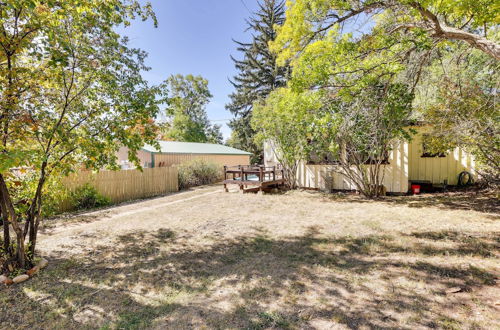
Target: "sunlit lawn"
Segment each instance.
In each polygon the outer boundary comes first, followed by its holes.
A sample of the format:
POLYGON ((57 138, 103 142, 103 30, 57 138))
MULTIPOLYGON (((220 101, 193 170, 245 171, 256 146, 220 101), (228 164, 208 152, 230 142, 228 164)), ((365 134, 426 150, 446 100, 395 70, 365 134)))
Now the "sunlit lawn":
MULTIPOLYGON (((127 206, 127 211, 138 209, 123 216, 106 219, 106 215, 80 222, 80 218, 69 220, 52 220, 41 239, 40 248, 50 261, 49 267, 38 276, 21 286, 0 289, 0 327, 5 328, 102 328, 127 329, 158 328, 352 328, 477 328, 492 329, 500 326, 498 322, 500 290, 496 284, 499 271, 500 226, 497 201, 490 196, 462 195, 389 198, 383 201, 372 202, 351 196, 335 196, 312 192, 294 192, 281 195, 245 195, 217 192, 187 201, 149 209, 146 207, 182 198, 182 194, 127 206)), ((221 189, 210 187, 185 194, 192 196, 221 189)))

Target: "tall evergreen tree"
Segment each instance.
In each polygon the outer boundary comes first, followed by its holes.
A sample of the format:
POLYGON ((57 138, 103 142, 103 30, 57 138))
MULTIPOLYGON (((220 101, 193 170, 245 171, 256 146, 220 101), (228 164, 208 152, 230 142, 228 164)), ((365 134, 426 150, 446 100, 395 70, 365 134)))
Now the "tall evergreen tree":
POLYGON ((255 133, 250 124, 254 102, 265 99, 272 90, 285 85, 289 71, 288 67, 278 67, 276 55, 269 50, 269 42, 274 40, 277 34, 275 29, 277 25, 283 25, 285 18, 285 4, 283 0, 261 0, 259 4, 259 10, 247 21, 248 25, 247 31, 252 31, 253 41, 249 43, 235 41, 238 51, 244 55, 241 60, 231 57, 235 64, 238 73, 231 81, 236 90, 230 95, 231 102, 225 106, 235 117, 229 124, 233 131, 231 138, 228 142, 234 147, 246 150, 253 153, 253 162, 261 162, 263 157, 263 147, 254 143, 254 137, 255 133))

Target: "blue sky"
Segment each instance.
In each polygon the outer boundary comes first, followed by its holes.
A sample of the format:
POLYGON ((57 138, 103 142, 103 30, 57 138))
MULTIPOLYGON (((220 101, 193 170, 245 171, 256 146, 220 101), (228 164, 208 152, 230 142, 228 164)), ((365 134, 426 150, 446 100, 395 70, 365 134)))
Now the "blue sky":
MULTIPOLYGON (((245 33, 246 27, 245 19, 249 17, 251 12, 257 10, 257 0, 150 0, 159 21, 159 27, 155 29, 151 21, 144 22, 136 21, 129 28, 119 30, 130 38, 130 46, 140 48, 149 54, 147 63, 152 69, 143 76, 152 83, 156 84, 166 79, 170 74, 189 74, 200 75, 209 80, 209 88, 214 96, 207 109, 210 120, 222 120, 232 118, 231 114, 223 108, 228 101, 228 95, 234 90, 228 80, 236 73, 230 55, 237 56, 236 47, 232 40, 246 41, 251 39, 250 33, 245 33)), ((224 138, 228 138, 231 130, 221 121, 214 122, 223 125, 224 138)))

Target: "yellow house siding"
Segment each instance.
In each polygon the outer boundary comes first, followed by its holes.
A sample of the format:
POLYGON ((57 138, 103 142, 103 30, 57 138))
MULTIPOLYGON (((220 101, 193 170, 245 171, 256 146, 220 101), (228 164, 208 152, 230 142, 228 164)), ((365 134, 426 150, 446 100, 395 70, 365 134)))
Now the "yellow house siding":
MULTIPOLYGON (((336 170, 335 165, 309 165, 303 162, 299 166, 297 172, 297 177, 298 185, 303 188, 310 188, 324 190, 357 190, 355 184, 336 170)), ((383 184, 386 188, 388 192, 399 193, 406 193, 408 190, 408 171, 409 167, 408 152, 408 143, 398 143, 389 155, 389 165, 383 165, 383 184)))
POLYGON ((273 141, 267 140, 264 143, 264 151, 263 149, 264 155, 264 165, 267 167, 277 166, 279 164, 276 153, 277 152, 273 141))
MULTIPOLYGON (((409 180, 429 181, 434 184, 441 184, 446 180, 449 185, 456 185, 458 181, 458 174, 465 170, 476 176, 474 158, 463 150, 457 148, 450 152, 444 157, 422 157, 422 135, 429 131, 430 127, 412 127, 418 131, 410 142, 401 142, 396 145, 389 156, 389 164, 384 166, 384 178, 383 183, 388 192, 405 193, 409 190, 409 180)), ((308 165, 302 162, 297 169, 297 181, 300 187, 327 190, 333 189, 338 190, 356 190, 355 185, 342 175, 335 171, 334 165, 308 165)), ((272 166, 278 164, 273 149, 272 143, 267 142, 264 144, 265 166, 272 166)))
POLYGON ((461 149, 457 148, 447 153, 445 157, 422 157, 423 150, 422 143, 422 135, 430 130, 426 127, 417 128, 418 133, 413 138, 409 146, 409 156, 410 160, 409 173, 409 180, 429 181, 435 184, 442 184, 446 180, 449 185, 456 185, 458 181, 458 175, 463 171, 467 171, 471 173, 475 176, 475 163, 473 157, 461 149))

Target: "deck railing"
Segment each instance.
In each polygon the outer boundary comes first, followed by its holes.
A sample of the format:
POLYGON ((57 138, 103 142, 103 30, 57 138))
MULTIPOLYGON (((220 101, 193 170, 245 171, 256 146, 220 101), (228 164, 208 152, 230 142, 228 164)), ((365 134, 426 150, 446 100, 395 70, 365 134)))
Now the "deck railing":
POLYGON ((282 179, 284 176, 283 170, 281 166, 274 166, 252 165, 239 165, 237 166, 224 166, 224 179, 229 181, 231 174, 233 179, 239 178, 241 180, 248 181, 248 176, 256 176, 259 182, 269 181, 273 181, 277 179, 282 179))
POLYGON ((224 166, 224 187, 227 192, 227 184, 235 184, 239 185, 241 190, 242 190, 248 186, 256 186, 261 190, 266 187, 280 185, 284 183, 284 169, 280 166, 274 166, 252 165, 239 165, 237 166, 224 166))

